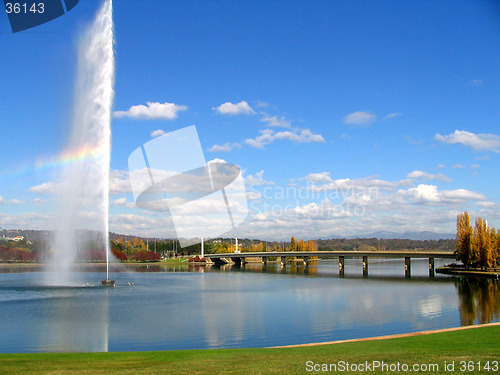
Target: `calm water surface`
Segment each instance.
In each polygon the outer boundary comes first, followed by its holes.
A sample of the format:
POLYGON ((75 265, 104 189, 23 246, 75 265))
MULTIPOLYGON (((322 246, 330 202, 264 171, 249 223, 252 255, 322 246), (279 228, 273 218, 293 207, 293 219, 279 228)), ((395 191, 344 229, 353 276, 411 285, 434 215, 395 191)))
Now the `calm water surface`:
POLYGON ((79 273, 85 286, 60 288, 39 286, 42 273, 35 268, 0 267, 0 352, 109 351, 127 351, 275 346, 347 339, 459 326, 500 320, 500 293, 498 280, 464 280, 445 276, 427 277, 427 260, 412 260, 412 278, 403 278, 404 261, 400 260, 369 260, 369 278, 363 278, 360 260, 346 260, 345 278, 338 278, 337 261, 325 261, 309 268, 247 265, 243 270, 236 268, 201 268, 150 266, 139 267, 111 274, 118 285, 114 288, 105 288, 98 285, 104 274, 88 269, 79 273))

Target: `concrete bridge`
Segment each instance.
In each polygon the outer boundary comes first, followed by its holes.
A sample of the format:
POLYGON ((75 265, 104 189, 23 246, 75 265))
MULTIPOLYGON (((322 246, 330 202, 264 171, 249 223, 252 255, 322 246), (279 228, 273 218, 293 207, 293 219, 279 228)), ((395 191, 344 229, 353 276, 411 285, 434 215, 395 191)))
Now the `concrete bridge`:
POLYGON ((405 277, 411 277, 411 258, 427 258, 429 261, 429 276, 434 276, 434 262, 435 258, 444 259, 455 259, 455 255, 453 252, 427 251, 370 251, 366 252, 362 251, 328 251, 298 252, 289 251, 287 252, 259 252, 237 253, 205 254, 205 258, 209 258, 217 265, 227 264, 229 259, 237 265, 243 265, 247 262, 247 258, 261 258, 263 263, 267 264, 270 257, 277 258, 277 263, 282 266, 286 266, 286 257, 296 257, 302 259, 306 268, 314 257, 321 259, 327 259, 338 258, 339 262, 339 275, 344 276, 344 266, 345 258, 361 258, 363 262, 363 276, 368 276, 368 258, 389 258, 394 259, 401 258, 405 258, 405 277))

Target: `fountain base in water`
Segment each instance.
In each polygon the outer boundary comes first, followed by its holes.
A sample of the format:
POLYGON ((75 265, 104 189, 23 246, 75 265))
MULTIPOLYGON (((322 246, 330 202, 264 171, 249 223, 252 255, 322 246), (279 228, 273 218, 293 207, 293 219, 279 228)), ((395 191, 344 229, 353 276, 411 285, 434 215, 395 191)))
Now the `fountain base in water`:
POLYGON ((112 280, 106 279, 101 281, 102 285, 108 287, 114 287, 115 285, 115 280, 112 280))

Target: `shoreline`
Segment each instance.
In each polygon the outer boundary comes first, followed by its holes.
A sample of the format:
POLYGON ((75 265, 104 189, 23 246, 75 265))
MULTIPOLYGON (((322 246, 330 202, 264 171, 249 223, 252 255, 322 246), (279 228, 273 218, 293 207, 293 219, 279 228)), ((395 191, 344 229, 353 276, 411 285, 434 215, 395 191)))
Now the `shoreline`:
POLYGON ((484 327, 489 327, 500 326, 500 322, 495 322, 491 323, 488 323, 456 327, 432 330, 419 331, 407 333, 387 335, 369 337, 365 338, 351 339, 323 342, 310 343, 267 347, 270 349, 289 348, 312 347, 326 345, 333 345, 346 343, 361 342, 376 341, 418 336, 422 336, 429 335, 437 333, 442 333, 459 331, 479 328, 484 327))
MULTIPOLYGON (((186 260, 189 258, 185 258, 185 260, 171 261, 162 261, 140 262, 110 262, 109 265, 113 266, 142 265, 187 265, 190 263, 186 260)), ((48 262, 0 262, 0 267, 20 266, 29 267, 41 267, 45 266, 49 264, 48 262)), ((106 266, 106 261, 100 261, 98 262, 79 262, 75 263, 75 266, 106 266)))
POLYGON ((469 277, 475 277, 495 279, 500 279, 500 272, 497 270, 487 270, 471 269, 467 269, 462 267, 461 268, 446 266, 436 268, 436 273, 454 276, 469 277))

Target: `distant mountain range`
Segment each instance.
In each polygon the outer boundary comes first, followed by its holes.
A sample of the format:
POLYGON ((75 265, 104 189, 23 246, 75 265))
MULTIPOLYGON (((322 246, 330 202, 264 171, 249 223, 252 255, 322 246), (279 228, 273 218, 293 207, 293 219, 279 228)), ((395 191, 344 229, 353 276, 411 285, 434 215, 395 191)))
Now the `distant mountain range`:
MULTIPOLYGON (((424 240, 428 240, 455 239, 456 235, 453 233, 441 233, 429 231, 411 232, 378 231, 370 233, 347 236, 332 235, 332 236, 318 238, 323 240, 344 238, 349 239, 373 238, 382 239, 391 239, 424 240)), ((21 235, 32 241, 46 241, 50 235, 48 231, 36 230, 2 230, 0 227, 0 237, 5 236, 9 237, 21 235)), ((122 237, 126 240, 133 241, 136 236, 130 235, 126 235, 110 232, 110 240, 118 240, 122 237)), ((147 237, 139 237, 140 239, 147 240, 147 237)), ((153 240, 153 238, 149 238, 149 240, 153 240)))
MULTIPOLYGON (((456 234, 452 233, 441 233, 429 231, 411 232, 407 232, 399 233, 401 232, 383 231, 376 232, 345 237, 348 238, 366 238, 389 239, 398 239, 421 240, 430 240, 451 239, 455 239, 456 234)), ((339 235, 334 237, 339 238, 339 235)))

